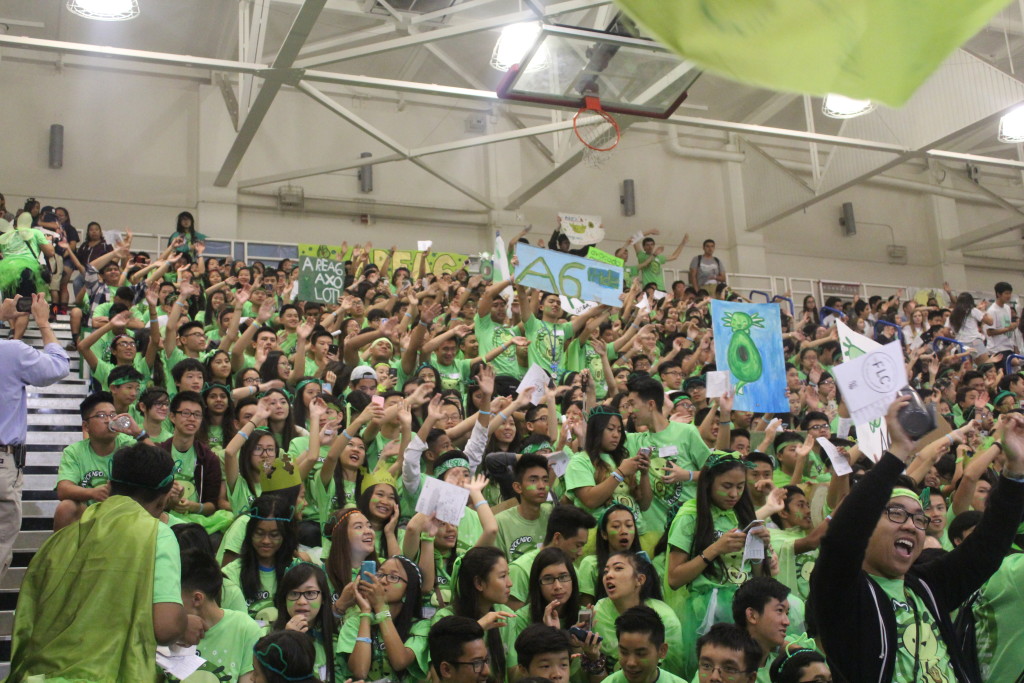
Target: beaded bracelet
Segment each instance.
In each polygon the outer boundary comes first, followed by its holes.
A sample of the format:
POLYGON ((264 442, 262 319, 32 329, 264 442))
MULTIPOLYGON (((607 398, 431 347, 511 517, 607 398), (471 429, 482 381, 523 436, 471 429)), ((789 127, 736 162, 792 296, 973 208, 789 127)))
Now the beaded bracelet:
POLYGON ((597 659, 590 659, 585 656, 581 658, 581 667, 586 674, 596 675, 605 671, 606 663, 604 655, 600 655, 597 659))

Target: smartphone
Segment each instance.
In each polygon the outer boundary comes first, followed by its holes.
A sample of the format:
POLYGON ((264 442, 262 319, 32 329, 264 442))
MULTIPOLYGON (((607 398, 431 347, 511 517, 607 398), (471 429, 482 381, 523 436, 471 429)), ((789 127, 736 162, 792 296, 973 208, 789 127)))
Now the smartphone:
POLYGON ((397 369, 392 367, 389 371, 389 376, 397 378, 398 374, 397 369))
POLYGON ((364 560, 361 565, 360 572, 360 580, 368 583, 372 582, 365 575, 376 576, 377 567, 376 562, 372 560, 364 560))
POLYGON ((32 297, 23 297, 17 300, 16 305, 16 311, 22 313, 27 313, 31 312, 32 302, 33 302, 32 297))
POLYGON ((589 631, 592 630, 593 624, 593 609, 585 607, 579 610, 578 615, 577 623, 582 624, 581 629, 585 631, 589 631))
MULTIPOLYGON (((574 625, 569 628, 569 633, 575 637, 582 642, 585 641, 590 631, 586 630, 574 625)), ((598 642, 603 641, 603 637, 598 634, 598 642)))
POLYGON ((382 409, 384 406, 384 398, 381 396, 371 396, 371 402, 376 405, 380 406, 382 409))
POLYGON ((336 355, 339 353, 340 347, 338 344, 331 344, 328 350, 328 354, 332 355, 336 355))
POLYGON ((764 526, 765 522, 762 520, 752 520, 746 527, 743 531, 743 533, 748 533, 753 530, 760 527, 764 526))

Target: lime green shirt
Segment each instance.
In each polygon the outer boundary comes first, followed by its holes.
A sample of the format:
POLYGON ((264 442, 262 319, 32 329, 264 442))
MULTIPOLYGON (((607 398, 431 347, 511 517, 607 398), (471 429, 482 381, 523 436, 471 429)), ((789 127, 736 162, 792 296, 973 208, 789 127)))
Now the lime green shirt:
POLYGON ((651 456, 650 477, 653 493, 652 503, 644 515, 647 530, 665 530, 678 507, 696 496, 696 482, 682 482, 675 484, 667 484, 663 482, 666 463, 671 461, 673 466, 692 471, 700 471, 711 452, 701 437, 697 427, 691 424, 669 422, 666 428, 658 432, 626 433, 626 450, 631 457, 642 447, 652 447, 657 449, 651 456))
POLYGON ((205 683, 209 681, 233 681, 253 671, 253 650, 257 641, 263 636, 263 629, 247 613, 225 609, 222 619, 208 629, 196 647, 196 654, 207 661, 197 671, 184 679, 179 679, 170 674, 166 676, 168 682, 195 683, 205 683))
POLYGON ((123 447, 133 445, 136 439, 126 434, 118 434, 115 438, 114 447, 110 455, 100 456, 93 450, 90 439, 85 439, 71 444, 64 448, 58 468, 57 482, 68 481, 77 486, 85 488, 98 488, 108 483, 113 452, 123 447))
POLYGON ((537 520, 525 520, 518 510, 518 506, 504 510, 495 516, 498 526, 496 547, 504 551, 508 560, 512 562, 531 550, 539 548, 543 541, 552 505, 546 502, 541 507, 540 513, 537 520))
MULTIPOLYGON (((891 601, 891 606, 896 617, 897 629, 896 642, 898 646, 892 683, 909 683, 919 681, 938 681, 951 680, 946 674, 952 671, 946 646, 940 634, 938 625, 925 605, 912 591, 906 590, 902 580, 869 575, 884 591, 891 601)), ((987 678, 991 681, 1001 680, 996 678, 987 678)))
MULTIPOLYGON (((474 319, 474 330, 479 343, 479 355, 484 356, 493 350, 502 346, 509 340, 516 335, 516 330, 510 326, 499 324, 489 315, 483 317, 476 315, 474 319)), ((525 373, 525 369, 520 366, 515 347, 511 346, 503 351, 490 362, 496 374, 513 376, 520 380, 525 373)))

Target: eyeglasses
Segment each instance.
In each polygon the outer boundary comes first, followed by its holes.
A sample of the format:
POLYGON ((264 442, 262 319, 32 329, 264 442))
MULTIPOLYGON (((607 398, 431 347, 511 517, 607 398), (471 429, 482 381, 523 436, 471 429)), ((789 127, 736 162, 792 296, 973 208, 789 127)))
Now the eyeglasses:
POLYGON ((108 419, 112 419, 116 417, 117 413, 113 412, 107 413, 100 412, 93 415, 86 419, 99 419, 103 420, 108 419))
POLYGON ((257 539, 268 539, 272 541, 280 541, 283 537, 280 531, 275 530, 267 532, 267 531, 260 529, 255 529, 252 536, 257 539))
POLYGON ((701 676, 710 676, 717 668, 721 673, 722 677, 729 680, 736 680, 747 672, 731 665, 718 665, 706 660, 701 660, 698 665, 699 672, 701 676))
POLYGON ((169 401, 164 400, 162 401, 157 401, 152 404, 152 407, 169 407, 169 401))
POLYGON ((119 342, 115 345, 120 348, 136 348, 136 341, 124 340, 119 342))
POLYGON ((198 331, 184 335, 184 337, 197 337, 206 338, 207 336, 205 332, 199 331, 198 331))
POLYGON ((487 659, 478 659, 468 662, 454 661, 449 663, 458 666, 470 666, 475 674, 482 674, 489 664, 487 659))
POLYGON ((401 576, 396 573, 387 573, 379 572, 375 575, 378 581, 386 581, 389 583, 396 583, 400 582, 407 583, 406 579, 402 578, 401 576))
POLYGON ((824 386, 835 385, 835 380, 833 379, 826 379, 819 382, 819 387, 824 386))
POLYGON ((320 590, 307 590, 305 591, 289 591, 286 595, 287 600, 292 602, 297 601, 300 597, 304 598, 308 601, 313 601, 319 599, 321 592, 320 590))
POLYGON ((540 578, 540 584, 545 586, 550 585, 556 582, 563 584, 571 583, 572 579, 569 573, 564 573, 557 575, 545 575, 540 578))
POLYGON ((683 374, 681 370, 677 370, 673 369, 674 370, 666 370, 659 373, 662 376, 672 375, 676 375, 680 376, 683 374))
POLYGON ((200 419, 203 417, 203 413, 199 411, 193 411, 182 410, 178 411, 175 411, 175 414, 179 415, 185 418, 200 419))
POLYGON ((243 380, 243 384, 250 385, 255 384, 259 384, 261 378, 257 377, 250 377, 243 380))
POLYGON ((889 520, 896 524, 904 524, 908 519, 912 519, 915 527, 920 530, 925 531, 932 520, 927 514, 921 513, 911 515, 905 508, 898 506, 890 506, 885 509, 886 515, 889 520))
POLYGON ((812 425, 808 427, 808 431, 826 431, 829 429, 829 425, 827 423, 825 424, 812 425))
POLYGON ((257 455, 265 455, 274 454, 275 450, 275 447, 268 447, 270 446, 263 447, 258 446, 253 449, 253 453, 257 455))

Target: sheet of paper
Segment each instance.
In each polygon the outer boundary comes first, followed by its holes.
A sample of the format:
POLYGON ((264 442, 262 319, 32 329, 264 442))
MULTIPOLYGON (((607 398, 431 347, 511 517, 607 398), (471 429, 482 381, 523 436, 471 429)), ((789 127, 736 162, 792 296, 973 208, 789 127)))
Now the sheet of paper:
POLYGON ((752 533, 748 533, 746 537, 742 562, 752 561, 757 562, 763 561, 765 556, 764 542, 759 537, 752 533))
POLYGON ((647 297, 645 292, 638 300, 636 306, 638 312, 643 312, 651 310, 651 304, 647 297))
POLYGON ((165 327, 169 316, 167 315, 161 315, 157 317, 158 325, 161 327, 165 327))
POLYGON ((817 441, 831 462, 837 476, 843 476, 852 473, 853 470, 848 461, 839 451, 837 447, 830 441, 824 437, 818 437, 817 441))
POLYGON ((656 457, 671 458, 677 456, 679 451, 677 445, 666 445, 657 447, 656 457))
POLYGON ((653 297, 655 301, 661 300, 665 299, 667 295, 666 292, 655 290, 653 293, 653 297))
POLYGON ((545 390, 550 382, 550 378, 546 371, 539 365, 533 364, 524 376, 517 389, 517 394, 532 389, 531 403, 536 406, 543 401, 545 390))
POLYGON ((894 342, 869 351, 863 355, 843 363, 834 367, 834 373, 838 384, 852 417, 858 425, 884 416, 889 406, 895 399, 898 391, 907 384, 907 380, 901 344, 894 342))
POLYGON ((432 240, 422 240, 417 242, 418 247, 417 247, 420 252, 425 251, 432 247, 432 240))
POLYGON ((570 457, 564 450, 552 452, 548 457, 548 461, 554 473, 559 477, 563 477, 567 469, 570 457))
POLYGON ((730 373, 726 371, 711 371, 706 374, 706 394, 707 398, 715 398, 723 396, 730 391, 730 373))
POLYGON ((567 313, 574 316, 580 315, 599 305, 595 302, 589 301, 584 301, 577 298, 571 298, 564 295, 560 295, 561 307, 567 313))
POLYGON ((469 494, 468 490, 428 476, 424 481, 415 507, 415 511, 428 515, 434 514, 438 520, 457 526, 464 515, 469 494))
POLYGON ((196 647, 181 648, 177 646, 157 646, 156 662, 163 670, 182 680, 188 677, 202 666, 207 661, 196 654, 196 647))
POLYGON ((642 241, 644 238, 643 232, 639 230, 631 236, 630 241, 630 245, 632 245, 642 241))
POLYGON ((766 431, 776 428, 781 424, 781 418, 775 417, 767 424, 766 431))

